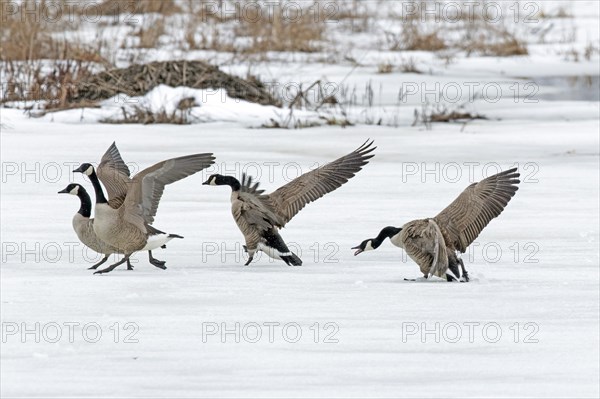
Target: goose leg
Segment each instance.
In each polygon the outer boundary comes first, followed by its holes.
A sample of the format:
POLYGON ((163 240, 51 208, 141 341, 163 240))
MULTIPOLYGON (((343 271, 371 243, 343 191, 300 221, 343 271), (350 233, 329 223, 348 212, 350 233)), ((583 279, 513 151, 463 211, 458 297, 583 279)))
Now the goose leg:
POLYGON ((248 260, 244 265, 244 266, 248 266, 252 261, 253 259, 253 255, 251 255, 248 260))
POLYGON ((458 261, 459 261, 462 272, 462 275, 461 282, 469 282, 469 279, 468 272, 467 272, 462 259, 459 258, 458 261))
POLYGON ((156 267, 157 267, 164 270, 167 267, 165 266, 166 262, 165 261, 161 261, 154 258, 151 251, 148 251, 149 255, 149 262, 156 267))
POLYGON ((454 281, 459 282, 463 282, 468 281, 468 277, 465 277, 465 272, 464 265, 462 261, 459 257, 454 254, 448 255, 448 268, 446 271, 446 278, 449 283, 454 281))
POLYGON ((133 266, 130 262, 130 259, 127 259, 127 270, 134 270, 133 266))
POLYGON ((457 265, 453 265, 453 267, 449 267, 446 272, 446 278, 448 282, 456 281, 456 282, 460 281, 460 277, 461 275, 459 270, 458 269, 457 265))
POLYGON ((125 255, 125 257, 121 260, 110 266, 104 269, 96 271, 94 274, 101 274, 110 272, 120 265, 124 263, 129 260, 129 256, 131 255, 125 255))
POLYGON ((87 269, 89 270, 93 270, 97 269, 100 265, 104 264, 108 259, 109 257, 109 255, 107 255, 97 263, 87 269))

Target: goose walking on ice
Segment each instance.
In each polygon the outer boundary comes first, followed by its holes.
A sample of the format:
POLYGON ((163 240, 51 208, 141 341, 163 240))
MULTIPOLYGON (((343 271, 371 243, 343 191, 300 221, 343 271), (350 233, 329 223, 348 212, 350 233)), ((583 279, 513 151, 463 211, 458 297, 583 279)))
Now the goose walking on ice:
MULTIPOLYGON (((107 261, 111 254, 119 253, 119 249, 108 244, 99 239, 93 229, 94 220, 91 216, 92 203, 90 197, 85 189, 80 184, 71 183, 64 189, 58 192, 60 194, 69 194, 77 196, 80 200, 80 207, 78 211, 74 216, 72 220, 72 225, 75 232, 80 241, 86 246, 96 252, 105 255, 101 260, 88 269, 96 269, 107 261)), ((129 270, 133 269, 128 259, 127 264, 129 270)))
MULTIPOLYGON (((129 180, 129 171, 120 156, 114 142, 103 158, 99 168, 102 172, 99 177, 91 164, 85 163, 75 170, 88 176, 93 184, 96 196, 94 231, 101 240, 117 248, 125 255, 122 260, 104 269, 96 271, 95 274, 107 273, 128 260, 134 252, 145 250, 149 251, 163 246, 172 239, 181 237, 174 234, 167 234, 151 226, 154 220, 165 186, 189 176, 208 167, 214 163, 214 157, 212 153, 197 154, 175 158, 160 162, 140 172, 129 180), (116 195, 110 201, 105 198, 100 179, 105 185, 108 192, 116 195)), ((153 258, 150 251, 150 262, 160 268, 165 268, 164 263, 153 258)))
POLYGON ((202 184, 215 186, 228 185, 232 190, 231 198, 232 212, 235 221, 245 238, 245 250, 249 253, 249 258, 245 265, 249 265, 257 251, 262 251, 272 258, 282 260, 288 265, 298 266, 302 265, 302 261, 297 255, 290 251, 279 232, 294 216, 308 204, 335 190, 343 185, 366 165, 376 147, 372 147, 373 141, 365 143, 354 151, 330 163, 302 175, 270 194, 264 194, 264 190, 258 189, 259 183, 252 183, 252 179, 244 175, 241 184, 235 177, 213 174, 202 184))
POLYGON ((394 245, 404 249, 409 256, 419 267, 425 278, 433 276, 444 277, 449 281, 469 281, 468 274, 458 254, 463 253, 489 223, 493 219, 500 215, 518 189, 520 173, 514 168, 486 178, 469 186, 446 208, 433 218, 413 220, 400 227, 387 226, 376 237, 365 240, 359 245, 351 249, 356 249, 355 256, 363 252, 377 249, 387 237, 394 245))

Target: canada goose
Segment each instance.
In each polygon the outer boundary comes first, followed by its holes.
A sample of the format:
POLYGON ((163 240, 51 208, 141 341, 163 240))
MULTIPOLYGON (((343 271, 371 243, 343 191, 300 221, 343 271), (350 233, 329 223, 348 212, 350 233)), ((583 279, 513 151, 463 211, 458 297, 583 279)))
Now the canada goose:
MULTIPOLYGON (((92 205, 91 200, 86 190, 80 184, 71 183, 64 189, 58 192, 60 194, 67 194, 76 195, 80 200, 80 208, 73 218, 72 222, 73 228, 81 242, 94 251, 104 255, 102 259, 88 269, 95 269, 107 261, 110 255, 118 252, 118 249, 106 243, 99 239, 93 230, 93 225, 94 219, 90 218, 92 205)), ((128 269, 133 268, 128 261, 128 269)))
MULTIPOLYGON (((96 269, 101 265, 106 262, 111 254, 122 253, 119 249, 106 243, 98 238, 93 229, 94 218, 90 218, 91 214, 92 203, 90 197, 85 189, 80 184, 71 183, 64 189, 58 192, 60 194, 67 194, 76 195, 80 200, 80 209, 74 216, 72 222, 73 228, 81 242, 94 251, 104 255, 103 259, 89 268, 91 270, 96 269)), ((151 263, 158 267, 164 266, 165 262, 160 261, 153 258, 151 251, 148 251, 151 263)), ((127 260, 128 270, 134 270, 129 260, 127 260)))
POLYGON ((449 281, 468 281, 468 275, 458 253, 464 253, 466 249, 489 223, 493 219, 500 215, 518 189, 520 175, 515 168, 508 170, 486 178, 470 185, 447 207, 433 218, 414 220, 404 224, 401 228, 390 226, 383 228, 377 237, 365 240, 358 246, 351 248, 356 249, 355 256, 365 251, 377 249, 387 237, 396 246, 403 248, 413 261, 417 263, 426 279, 432 276, 445 277, 449 281))
MULTIPOLYGON (((165 186, 191 175, 213 164, 214 158, 212 153, 203 153, 165 160, 143 170, 133 177, 130 182, 126 184, 126 195, 118 206, 109 203, 105 196, 95 169, 90 163, 84 163, 74 171, 86 174, 93 184, 96 196, 94 230, 98 237, 107 243, 120 249, 125 256, 122 260, 104 269, 95 272, 95 274, 107 273, 128 260, 134 252, 142 250, 151 250, 163 246, 172 239, 180 236, 164 233, 151 226, 157 211, 158 205, 165 186)), ((114 183, 124 176, 117 169, 113 175, 113 179, 104 179, 108 190, 115 190, 120 183, 114 183)), ((165 269, 164 265, 152 263, 156 266, 165 269)))
POLYGON ((208 178, 204 185, 229 185, 232 190, 231 198, 233 218, 246 239, 244 249, 248 252, 249 256, 246 266, 252 262, 254 254, 259 250, 265 252, 269 257, 282 260, 288 265, 298 266, 302 265, 301 259, 288 248, 278 231, 309 203, 340 187, 356 174, 375 155, 370 153, 377 147, 371 147, 374 141, 367 141, 355 151, 321 167, 302 175, 270 194, 263 194, 264 190, 258 190, 259 183, 252 184, 252 179, 244 175, 241 183, 234 177, 215 174, 208 178))
MULTIPOLYGON (((114 141, 104 154, 96 171, 100 179, 107 189, 108 195, 108 203, 112 208, 117 209, 122 205, 127 194, 127 190, 131 182, 130 175, 130 170, 123 160, 114 141)), ((165 262, 154 258, 152 254, 152 249, 148 250, 149 259, 149 263, 161 269, 166 269, 165 262)), ((148 226, 151 235, 159 236, 166 233, 148 226)), ((184 238, 174 234, 165 236, 168 238, 184 238)), ((129 271, 133 269, 128 259, 127 261, 129 271)), ((120 250, 114 253, 124 253, 120 250)), ((167 248, 164 244, 161 248, 167 248)))
MULTIPOLYGON (((108 203, 112 208, 117 209, 122 205, 126 197, 128 188, 131 182, 130 174, 130 170, 123 160, 114 141, 101 158, 101 161, 96 170, 97 176, 107 189, 108 195, 108 203)), ((158 268, 165 269, 166 262, 154 258, 152 254, 152 249, 148 250, 149 262, 158 268)), ((152 239, 157 239, 167 234, 151 226, 147 226, 151 236, 158 236, 152 239)), ((179 238, 184 238, 174 234, 170 234, 162 237, 166 239, 179 238)), ((164 244, 160 248, 167 248, 164 244)), ((127 260, 128 265, 131 263, 127 260)))

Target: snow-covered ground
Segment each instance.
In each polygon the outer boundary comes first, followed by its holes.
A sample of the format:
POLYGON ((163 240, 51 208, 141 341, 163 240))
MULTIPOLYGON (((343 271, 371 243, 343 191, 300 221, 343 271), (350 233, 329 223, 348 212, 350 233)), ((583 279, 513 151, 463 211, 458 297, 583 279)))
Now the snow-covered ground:
POLYGON ((3 110, 12 127, 2 131, 3 184, 2 189, 2 389, 3 396, 341 396, 598 396, 598 120, 475 123, 462 133, 457 125, 427 130, 382 127, 320 128, 292 131, 247 129, 220 123, 179 127, 46 123, 22 118, 3 110), (219 171, 238 175, 261 167, 263 186, 272 190, 299 172, 354 149, 370 136, 378 146, 376 157, 346 186, 304 209, 283 232, 283 237, 299 246, 305 266, 293 268, 261 258, 249 267, 242 267, 241 237, 229 213, 228 188, 200 186, 206 175, 197 175, 166 188, 155 226, 186 237, 154 255, 169 262, 166 272, 149 265, 141 253, 134 271, 119 269, 104 277, 92 276, 80 245, 68 250, 77 241, 69 222, 78 205, 76 199, 55 194, 71 181, 83 182, 81 175, 72 176, 68 162, 96 161, 115 138, 125 160, 141 168, 164 158, 195 152, 214 151, 219 171), (473 162, 473 178, 478 181, 489 163, 488 173, 519 163, 523 183, 503 215, 486 229, 465 261, 474 281, 468 284, 409 283, 402 280, 419 276, 418 268, 387 242, 380 250, 353 257, 349 248, 374 235, 384 226, 436 214, 469 183, 469 162, 473 162), (125 323, 135 323, 137 343, 125 343, 125 323), (24 328, 34 329, 39 322, 40 343, 32 334, 22 336, 24 328), (302 338, 295 344, 295 324, 281 330, 287 322, 300 325, 302 338), (240 323, 239 344, 234 334, 222 335, 224 328, 234 329, 240 323), (85 323, 99 323, 102 339, 92 344, 96 327, 85 323), (268 323, 279 323, 270 342, 268 323), (78 323, 70 343, 68 323, 78 323), (257 322, 263 337, 253 344, 256 328, 257 322), (54 344, 56 326, 57 322, 63 337, 54 344), (333 330, 336 343, 323 342, 333 330), (314 342, 315 323, 319 323, 318 343, 314 342), (420 336, 426 328, 440 333, 420 336), (122 332, 115 343, 115 323, 122 332), (455 344, 456 330, 463 334, 455 344), (502 334, 494 344, 498 327, 502 334))
MULTIPOLYGON (((161 86, 137 101, 166 108, 192 94, 201 105, 191 111, 196 123, 189 125, 116 125, 97 122, 118 112, 122 104, 108 99, 100 109, 70 110, 30 119, 22 110, 1 108, 1 312, 2 326, 0 388, 4 397, 599 397, 600 236, 599 227, 600 109, 597 101, 599 57, 574 62, 557 53, 557 43, 530 47, 531 56, 508 58, 481 57, 459 58, 447 65, 429 53, 412 53, 425 74, 377 74, 377 63, 390 55, 372 51, 362 66, 274 61, 252 66, 254 72, 278 82, 310 83, 317 79, 361 89, 369 82, 376 91, 374 105, 357 104, 347 109, 356 126, 325 126, 294 130, 260 128, 288 111, 231 100, 222 93, 161 86), (87 267, 100 258, 81 247, 70 224, 79 204, 75 197, 56 194, 70 182, 81 182, 93 196, 90 182, 72 171, 80 162, 96 162, 114 140, 134 173, 163 159, 198 152, 213 152, 217 160, 213 167, 166 188, 154 226, 186 237, 153 254, 168 263, 165 272, 149 264, 145 252, 135 255, 135 271, 121 267, 109 274, 95 277, 87 267), (381 228, 436 214, 453 200, 469 183, 516 165, 521 173, 521 187, 500 218, 491 222, 463 258, 472 279, 468 284, 404 281, 421 276, 417 266, 388 241, 380 249, 354 257, 350 248, 377 234, 381 228), (230 214, 229 188, 201 186, 209 174, 252 174, 268 192, 306 171, 352 151, 370 137, 378 147, 371 162, 346 185, 303 209, 281 233, 305 264, 291 268, 260 255, 250 267, 243 267, 242 237, 230 214), (500 101, 480 97, 466 108, 489 118, 462 124, 411 125, 428 89, 460 87, 463 102, 469 85, 494 83, 503 89, 500 101), (418 90, 399 104, 396 96, 403 83, 418 90), (531 82, 536 84, 535 102, 527 102, 531 82), (590 75, 590 85, 566 79, 590 75), (382 118, 384 127, 363 123, 382 118)), ((569 9, 576 18, 554 21, 558 24, 577 24, 586 32, 576 46, 598 40, 598 6, 580 1, 569 9)), ((244 76, 247 66, 228 65, 222 69, 244 76)), ((318 113, 298 110, 295 116, 318 121, 318 113)))

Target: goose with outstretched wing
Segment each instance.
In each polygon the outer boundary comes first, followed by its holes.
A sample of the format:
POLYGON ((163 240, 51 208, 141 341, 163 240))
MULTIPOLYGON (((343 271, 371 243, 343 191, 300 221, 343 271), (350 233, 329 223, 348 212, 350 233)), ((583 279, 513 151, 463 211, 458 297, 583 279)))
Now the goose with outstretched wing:
MULTIPOLYGON (((93 184, 96 196, 94 231, 101 240, 117 248, 125 255, 122 260, 95 273, 107 273, 128 260, 134 252, 142 250, 150 251, 163 246, 172 239, 181 237, 175 234, 167 234, 151 226, 154 220, 165 186, 201 171, 214 163, 213 153, 206 153, 184 156, 163 161, 143 170, 129 180, 128 170, 117 152, 109 149, 98 168, 102 170, 103 180, 108 192, 113 194, 112 203, 105 197, 99 177, 94 167, 88 163, 83 164, 74 171, 86 174, 93 184)), ((155 260, 150 253, 150 259, 152 264, 162 269, 166 268, 163 262, 155 260)))
POLYGON ((334 161, 302 175, 270 194, 266 194, 259 187, 258 183, 253 183, 251 178, 244 175, 241 183, 235 177, 216 174, 210 176, 203 185, 228 185, 232 188, 231 200, 233 216, 245 239, 245 248, 249 255, 249 259, 245 265, 249 265, 257 251, 262 251, 272 258, 282 260, 288 265, 298 266, 302 265, 301 259, 289 249, 279 232, 294 216, 308 204, 318 199, 342 186, 366 165, 374 155, 373 141, 367 141, 356 150, 334 161))
POLYGON ((468 275, 462 260, 457 254, 465 252, 467 248, 490 222, 501 214, 518 189, 520 175, 515 167, 484 179, 467 187, 450 205, 433 218, 413 220, 400 227, 389 226, 382 229, 377 237, 365 240, 355 248, 355 256, 366 251, 377 249, 387 237, 396 246, 403 248, 413 261, 417 263, 425 278, 433 276, 444 277, 449 281, 468 281, 468 275))

